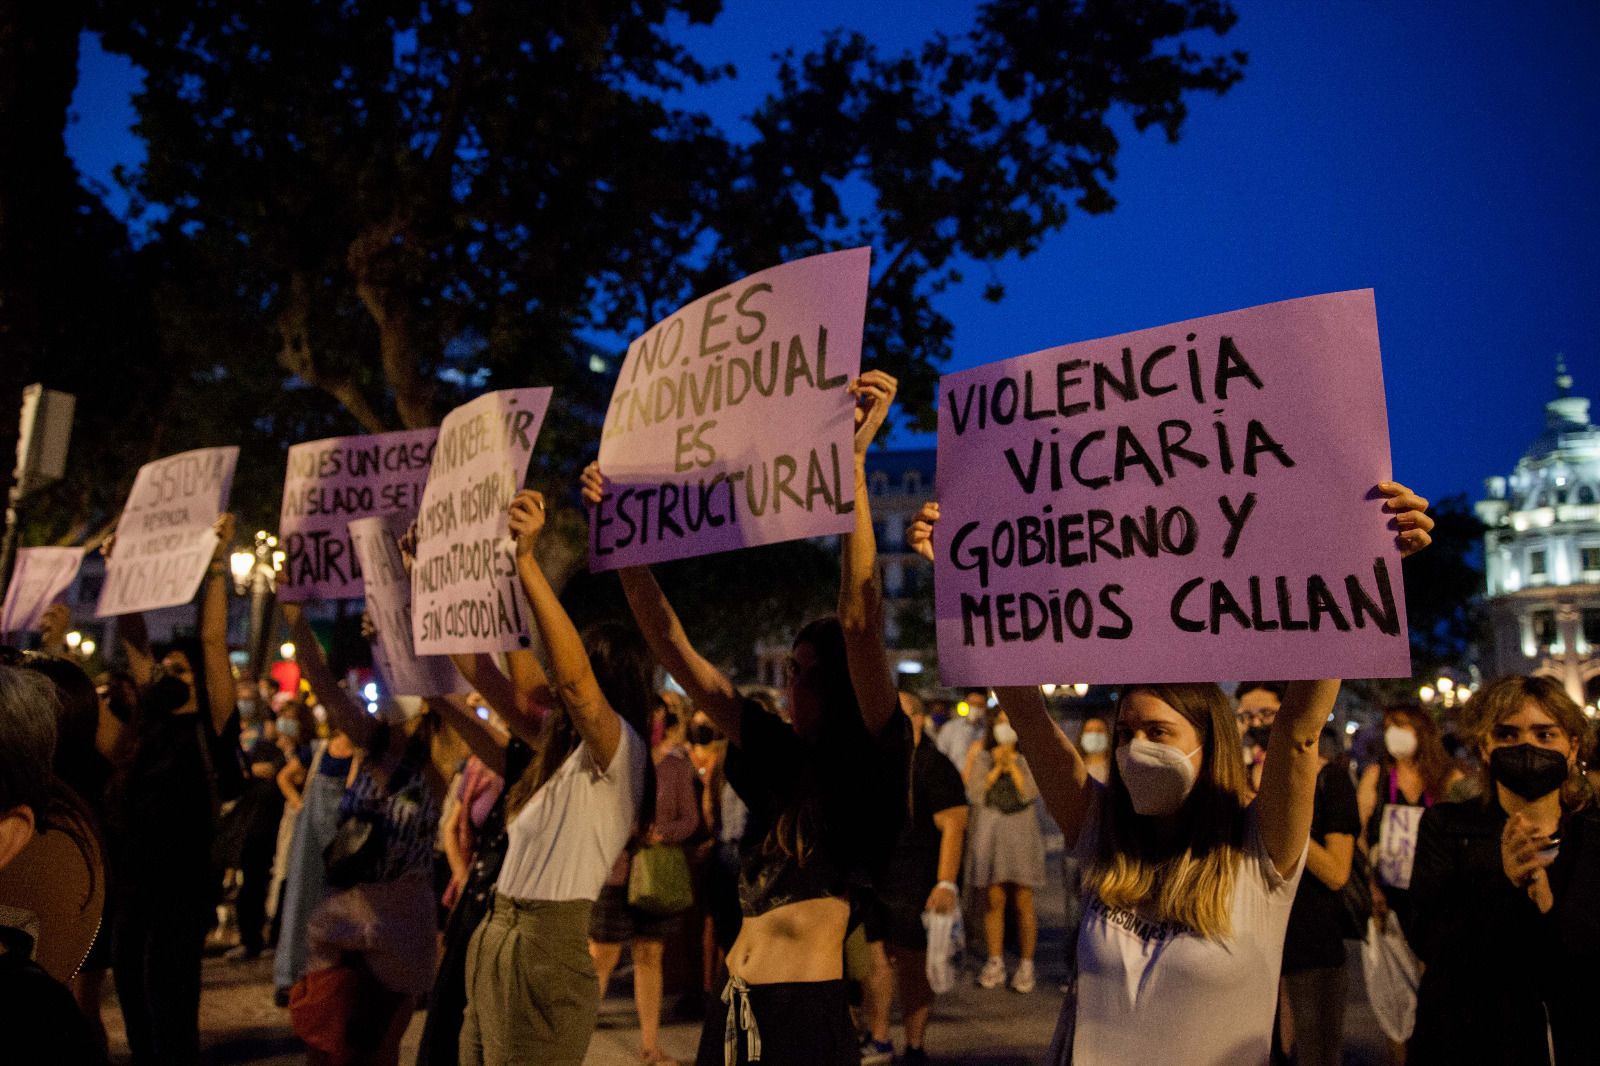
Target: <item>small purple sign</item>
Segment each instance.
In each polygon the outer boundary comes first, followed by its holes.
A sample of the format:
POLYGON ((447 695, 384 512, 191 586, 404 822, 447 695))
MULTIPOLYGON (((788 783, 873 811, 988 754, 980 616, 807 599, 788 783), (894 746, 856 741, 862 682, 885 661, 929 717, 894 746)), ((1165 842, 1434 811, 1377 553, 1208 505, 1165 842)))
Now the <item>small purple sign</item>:
POLYGON ((853 398, 846 389, 859 373, 871 249, 861 248, 809 257, 758 272, 682 307, 631 344, 605 419, 599 457, 609 490, 590 520, 590 568, 601 571, 848 531, 853 521, 853 398))
POLYGON ((1042 351, 942 377, 938 415, 938 493, 942 515, 936 533, 936 625, 942 677, 951 684, 1110 683, 1211 680, 1244 677, 1291 679, 1407 676, 1410 660, 1398 545, 1374 486, 1391 475, 1375 307, 1371 289, 1292 300, 1042 351))

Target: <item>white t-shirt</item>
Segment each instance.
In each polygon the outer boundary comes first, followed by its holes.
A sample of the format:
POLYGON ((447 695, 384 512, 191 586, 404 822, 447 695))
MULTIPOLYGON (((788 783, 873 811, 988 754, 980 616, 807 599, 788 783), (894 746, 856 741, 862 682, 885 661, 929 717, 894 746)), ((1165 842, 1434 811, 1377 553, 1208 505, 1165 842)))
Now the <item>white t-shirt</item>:
POLYGON ((623 721, 619 744, 608 767, 598 767, 587 744, 581 744, 515 816, 509 827, 509 847, 496 886, 499 893, 516 899, 558 901, 596 898, 633 831, 643 792, 647 749, 638 734, 623 721))
MULTIPOLYGON (((1234 880, 1231 937, 1221 942, 1126 910, 1112 909, 1090 894, 1080 926, 1075 1014, 1069 997, 1049 1061, 1074 1066, 1174 1062, 1192 1066, 1263 1066, 1270 1061, 1271 1032, 1277 1000, 1281 957, 1288 919, 1305 862, 1304 852, 1288 878, 1279 875, 1261 839, 1255 808, 1249 809, 1244 855, 1234 880)), ((1087 830, 1080 834, 1078 857, 1088 863, 1095 834, 1087 830)))

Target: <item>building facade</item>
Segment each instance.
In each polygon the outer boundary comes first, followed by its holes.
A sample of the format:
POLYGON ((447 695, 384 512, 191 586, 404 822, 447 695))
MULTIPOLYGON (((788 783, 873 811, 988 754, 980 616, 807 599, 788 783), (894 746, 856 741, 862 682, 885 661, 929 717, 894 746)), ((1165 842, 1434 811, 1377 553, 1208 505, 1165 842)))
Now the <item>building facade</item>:
POLYGON ((1573 380, 1558 360, 1557 397, 1546 405, 1546 425, 1509 476, 1486 479, 1486 498, 1475 505, 1477 514, 1487 527, 1485 538, 1487 631, 1479 665, 1489 678, 1517 673, 1546 675, 1558 679, 1578 703, 1592 706, 1600 697, 1600 428, 1590 422, 1589 399, 1572 394, 1573 380))

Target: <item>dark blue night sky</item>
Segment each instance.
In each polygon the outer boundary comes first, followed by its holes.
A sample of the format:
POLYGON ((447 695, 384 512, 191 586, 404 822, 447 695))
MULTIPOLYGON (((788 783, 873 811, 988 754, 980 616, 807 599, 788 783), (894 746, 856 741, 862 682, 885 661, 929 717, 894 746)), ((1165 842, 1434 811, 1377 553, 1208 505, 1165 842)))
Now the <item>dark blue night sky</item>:
MULTIPOLYGON (((1073 341, 1304 295, 1363 287, 1376 289, 1396 475, 1432 496, 1481 491, 1482 477, 1508 471, 1540 427, 1558 352, 1565 352, 1579 392, 1600 398, 1600 8, 1590 0, 1499 5, 1240 0, 1240 23, 1222 44, 1251 54, 1244 81, 1223 98, 1196 97, 1180 144, 1127 131, 1114 190, 1121 206, 1106 217, 1077 216, 1036 255, 997 267, 1008 297, 997 306, 979 298, 989 272, 969 269, 967 284, 941 297, 957 328, 954 369, 1073 341)), ((739 80, 697 91, 695 100, 731 129, 771 85, 771 54, 789 45, 810 48, 830 26, 858 28, 887 50, 914 46, 935 30, 960 32, 975 5, 951 0, 862 4, 828 0, 790 7, 731 0, 714 28, 683 31, 683 37, 705 61, 736 63, 739 80)), ((141 147, 128 131, 135 71, 86 42, 68 147, 88 178, 109 187, 114 163, 137 164, 141 147)))

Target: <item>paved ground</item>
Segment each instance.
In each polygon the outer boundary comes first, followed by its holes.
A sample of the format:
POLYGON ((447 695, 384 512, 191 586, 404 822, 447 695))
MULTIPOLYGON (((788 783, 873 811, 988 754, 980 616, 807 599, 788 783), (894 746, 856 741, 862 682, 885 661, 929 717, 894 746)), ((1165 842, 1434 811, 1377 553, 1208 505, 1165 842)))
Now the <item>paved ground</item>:
MULTIPOLYGON (((967 979, 936 1004, 928 1042, 936 1062, 974 1066, 1028 1066, 1042 1061, 1060 1008, 1059 979, 1061 900, 1059 885, 1040 894, 1041 943, 1038 954, 1039 982, 1037 991, 1025 996, 1005 990, 980 990, 967 979)), ((271 1005, 271 960, 239 964, 213 957, 206 960, 201 1028, 210 1065, 255 1064, 289 1066, 303 1061, 300 1046, 289 1030, 287 1014, 271 1005)), ((626 984, 625 969, 613 983, 613 995, 602 1004, 600 1024, 584 1066, 632 1066, 637 1063, 638 1033, 626 984)), ((1353 967, 1346 1027, 1345 1066, 1379 1066, 1386 1062, 1381 1035, 1367 1006, 1358 967, 1353 967)), ((683 1019, 663 1026, 662 1049, 691 1062, 699 1034, 699 1018, 683 1019)), ((112 1042, 114 1063, 128 1062, 120 1015, 113 996, 108 996, 105 1017, 112 1042)), ((401 1062, 411 1063, 423 1021, 418 1013, 408 1033, 401 1062)))

